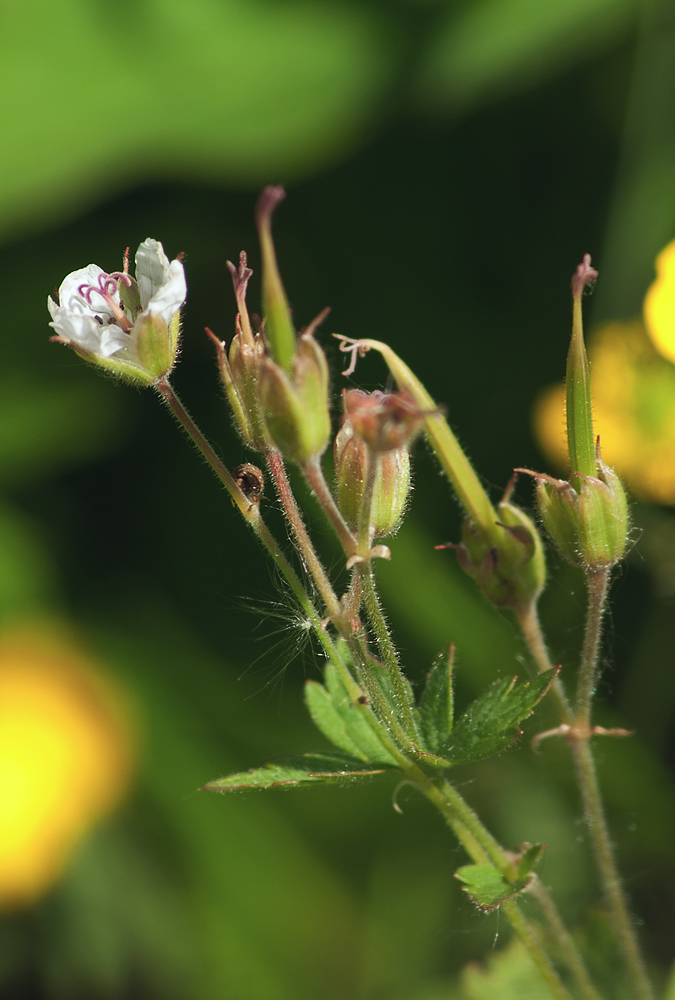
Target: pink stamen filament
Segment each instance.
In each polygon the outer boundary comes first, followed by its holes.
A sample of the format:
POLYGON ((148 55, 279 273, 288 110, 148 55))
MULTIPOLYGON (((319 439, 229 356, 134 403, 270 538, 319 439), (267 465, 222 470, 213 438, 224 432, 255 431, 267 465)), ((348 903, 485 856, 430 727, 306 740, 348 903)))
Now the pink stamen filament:
POLYGON ((124 280, 126 284, 130 285, 132 279, 118 271, 110 275, 99 275, 98 286, 84 284, 78 287, 78 291, 92 308, 94 307, 90 297, 95 293, 101 296, 108 306, 123 331, 129 334, 133 325, 119 304, 114 301, 113 296, 118 290, 117 280, 124 280))

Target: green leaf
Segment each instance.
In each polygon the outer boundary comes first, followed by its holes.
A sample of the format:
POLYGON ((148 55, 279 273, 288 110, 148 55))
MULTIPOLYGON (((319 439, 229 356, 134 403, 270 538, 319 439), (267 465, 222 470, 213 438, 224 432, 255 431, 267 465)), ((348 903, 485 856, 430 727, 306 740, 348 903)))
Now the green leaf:
POLYGON ((494 867, 487 865, 470 865, 461 867, 454 876, 464 883, 463 889, 480 909, 487 911, 497 908, 504 901, 523 891, 531 882, 530 875, 510 881, 494 867))
POLYGON ((451 731, 453 722, 453 702, 452 673, 454 654, 454 645, 451 645, 447 659, 443 657, 436 662, 429 673, 424 691, 419 701, 418 714, 421 733, 425 744, 434 754, 445 742, 451 731))
POLYGON ((468 763, 489 756, 502 750, 522 734, 517 724, 528 716, 543 697, 557 675, 557 669, 550 669, 530 682, 526 682, 516 687, 516 677, 504 679, 497 682, 483 695, 472 703, 454 727, 451 738, 438 752, 446 757, 454 764, 468 763))
POLYGON ((323 734, 336 746, 362 761, 396 766, 395 760, 383 746, 361 713, 359 707, 352 702, 344 685, 341 680, 335 667, 328 664, 324 670, 325 687, 317 682, 308 681, 305 686, 305 700, 312 719, 323 734))
POLYGON ((226 776, 203 785, 203 790, 222 792, 281 787, 291 787, 304 784, 329 783, 344 783, 367 779, 394 769, 386 766, 366 766, 363 761, 347 755, 315 753, 280 757, 258 768, 226 776))

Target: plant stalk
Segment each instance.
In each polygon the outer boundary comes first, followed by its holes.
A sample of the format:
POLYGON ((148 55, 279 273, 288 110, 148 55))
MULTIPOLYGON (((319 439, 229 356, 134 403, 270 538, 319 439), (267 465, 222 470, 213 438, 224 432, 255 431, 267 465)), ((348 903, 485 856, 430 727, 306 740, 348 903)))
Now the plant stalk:
POLYGON ((348 557, 357 553, 357 540, 350 530, 338 508, 332 493, 327 483, 318 457, 314 457, 302 466, 302 470, 307 482, 330 521, 348 557))
POLYGON ((322 597, 331 620, 336 621, 342 617, 342 607, 311 541, 291 488, 282 456, 278 450, 271 449, 266 454, 267 464, 275 484, 277 493, 294 536, 297 546, 322 597))
MULTIPOLYGON (((437 783, 432 781, 415 768, 416 775, 410 779, 438 808, 474 863, 481 864, 490 863, 507 876, 511 873, 512 863, 502 848, 462 797, 448 781, 437 783)), ((514 900, 506 900, 501 905, 512 926, 549 988, 551 996, 559 1000, 572 1000, 570 993, 564 985, 529 923, 514 900)), ((583 961, 570 938, 574 955, 570 968, 581 994, 587 1000, 601 1000, 593 988, 584 992, 588 975, 578 978, 577 969, 584 968, 583 961)), ((555 910, 552 900, 549 905, 555 910)))

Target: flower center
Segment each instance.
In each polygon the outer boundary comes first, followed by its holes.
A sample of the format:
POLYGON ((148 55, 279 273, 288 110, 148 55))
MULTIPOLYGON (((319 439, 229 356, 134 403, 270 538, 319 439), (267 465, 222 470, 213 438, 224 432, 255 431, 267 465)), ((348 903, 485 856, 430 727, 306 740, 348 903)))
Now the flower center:
POLYGON ((123 281, 127 286, 131 286, 132 280, 127 273, 113 272, 109 274, 103 273, 99 276, 97 285, 89 284, 83 284, 78 287, 78 292, 93 309, 95 308, 92 302, 92 295, 96 294, 102 298, 108 307, 118 324, 125 333, 130 333, 133 328, 133 324, 120 304, 113 298, 118 292, 118 282, 123 281))

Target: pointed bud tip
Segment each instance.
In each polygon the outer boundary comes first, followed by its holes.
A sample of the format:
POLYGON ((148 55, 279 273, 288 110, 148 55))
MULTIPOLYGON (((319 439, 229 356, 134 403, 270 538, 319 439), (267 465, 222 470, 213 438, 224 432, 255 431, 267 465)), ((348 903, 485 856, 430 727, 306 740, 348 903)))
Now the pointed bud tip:
POLYGON ((598 277, 598 271, 591 266, 591 255, 587 253, 583 258, 582 263, 577 266, 575 273, 572 278, 572 286, 573 296, 576 298, 581 296, 587 287, 592 285, 598 277))
POLYGON ((285 189, 281 186, 267 185, 262 191, 259 197, 256 208, 256 222, 259 228, 270 224, 271 216, 279 204, 285 199, 286 195, 285 189))

